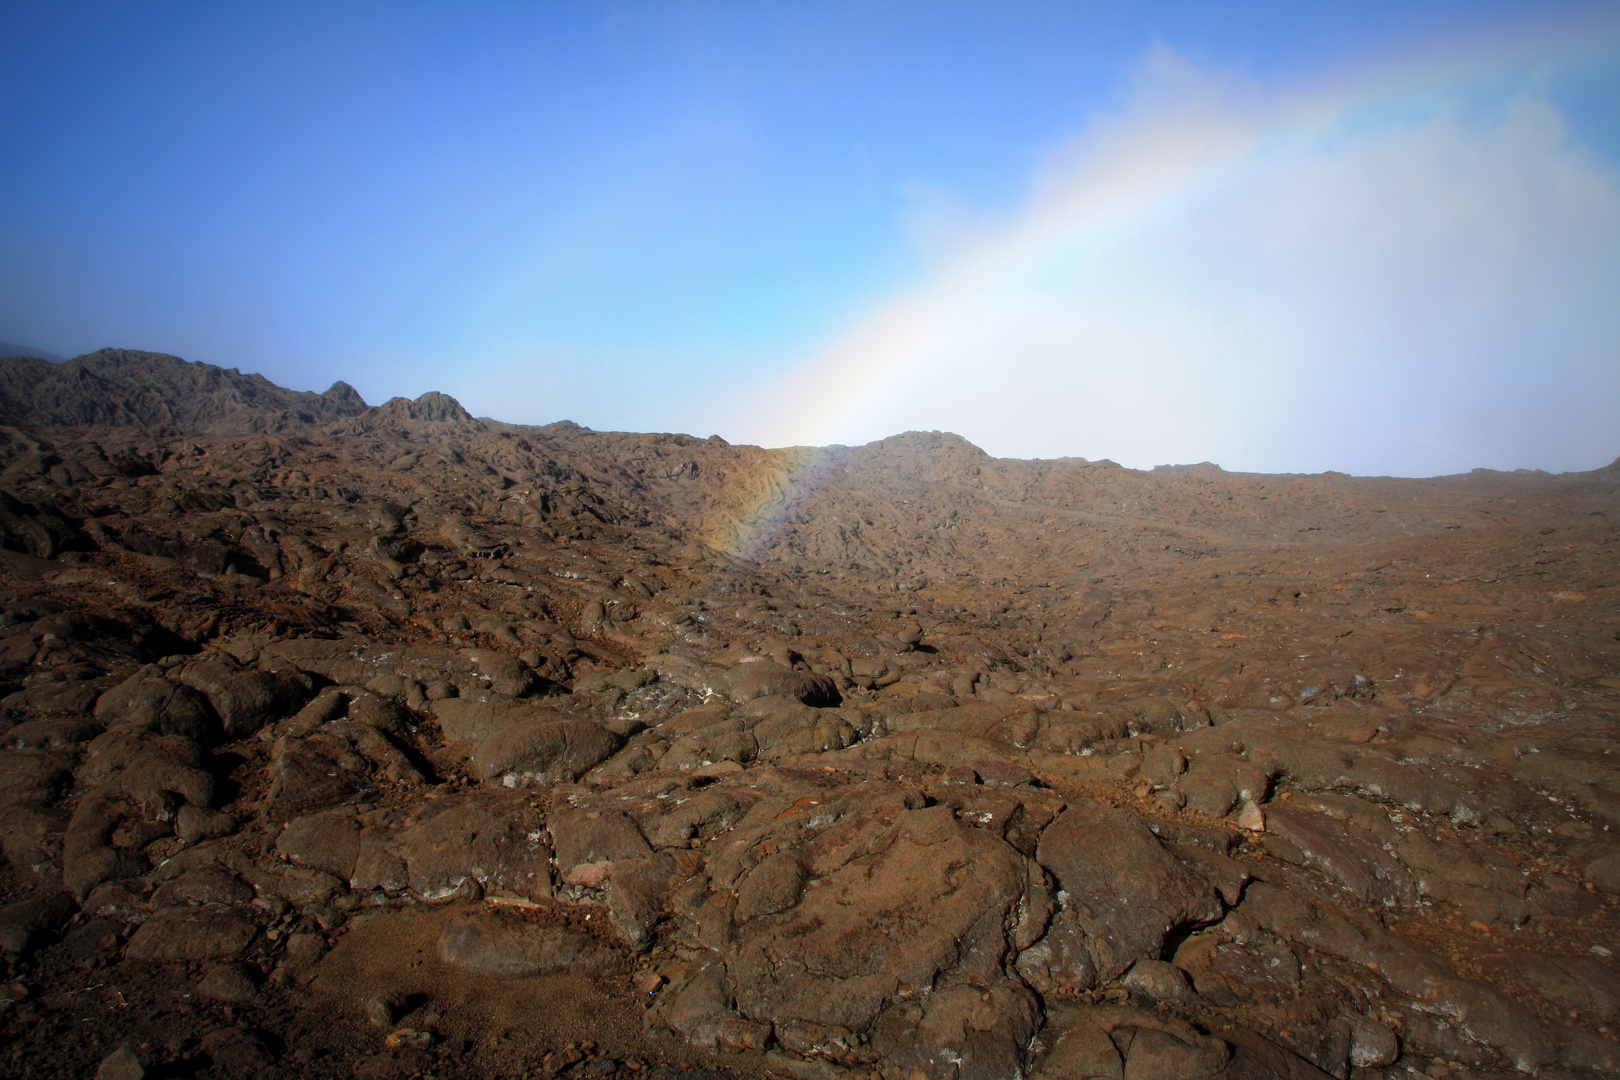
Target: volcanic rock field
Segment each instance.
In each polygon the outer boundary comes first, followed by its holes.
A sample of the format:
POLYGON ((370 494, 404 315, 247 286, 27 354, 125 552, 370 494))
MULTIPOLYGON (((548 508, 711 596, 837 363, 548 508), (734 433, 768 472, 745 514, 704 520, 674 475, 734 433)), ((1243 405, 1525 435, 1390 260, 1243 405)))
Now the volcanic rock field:
POLYGON ((861 447, 768 450, 709 439, 480 421, 440 393, 371 407, 342 382, 320 395, 157 354, 108 350, 64 363, 0 361, 0 1076, 17 1077, 782 1078, 790 1080, 1147 1080, 1617 1076, 1620 1062, 1620 463, 1587 473, 1486 472, 1424 480, 1228 473, 1209 463, 1134 471, 1107 461, 994 459, 954 434, 910 432, 861 447))

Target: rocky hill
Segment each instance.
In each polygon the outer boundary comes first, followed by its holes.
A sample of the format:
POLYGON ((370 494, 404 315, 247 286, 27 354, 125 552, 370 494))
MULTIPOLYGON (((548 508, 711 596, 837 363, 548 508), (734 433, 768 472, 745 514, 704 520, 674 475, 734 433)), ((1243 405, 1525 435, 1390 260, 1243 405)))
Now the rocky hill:
POLYGON ((216 434, 285 430, 358 415, 367 407, 351 386, 339 381, 322 394, 286 390, 257 375, 244 375, 236 370, 189 362, 163 354, 105 349, 65 362, 16 357, 0 359, 0 423, 36 426, 137 426, 216 434))
POLYGON ((60 367, 8 366, 0 442, 0 904, 6 1069, 17 1075, 203 1075, 921 1078, 1370 1078, 1613 1075, 1620 1066, 1620 845, 1619 467, 1566 475, 1484 472, 1427 480, 1229 473, 1207 463, 1138 472, 1104 461, 1002 461, 951 434, 911 432, 862 447, 763 449, 704 439, 478 421, 443 394, 367 407, 343 385, 314 396, 173 358, 107 352, 60 367))

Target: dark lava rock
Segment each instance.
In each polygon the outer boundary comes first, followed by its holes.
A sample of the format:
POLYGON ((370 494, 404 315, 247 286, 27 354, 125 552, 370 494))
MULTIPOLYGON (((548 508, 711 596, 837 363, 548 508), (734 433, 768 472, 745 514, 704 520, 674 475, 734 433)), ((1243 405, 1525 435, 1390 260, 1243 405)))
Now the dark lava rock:
POLYGON ((190 962, 210 960, 233 960, 243 953, 258 931, 254 922, 236 910, 224 907, 182 908, 168 908, 155 914, 140 926, 131 937, 125 953, 129 958, 159 962, 190 962))
POLYGON ((610 957, 589 935, 554 926, 538 925, 515 916, 508 916, 495 912, 485 912, 474 916, 459 916, 447 922, 439 941, 439 955, 444 962, 458 968, 496 978, 513 978, 561 970, 585 972, 605 967, 610 957))
POLYGON ((1566 475, 1488 472, 1423 480, 1229 473, 1209 464, 1139 472, 1107 462, 997 460, 949 433, 911 432, 861 447, 767 450, 692 438, 480 421, 440 394, 368 408, 342 383, 317 396, 170 357, 108 351, 61 365, 0 360, 0 1005, 12 1073, 87 1075, 113 1046, 103 1074, 266 1075, 720 1074, 726 1061, 803 1080, 1062 1078, 1589 1075, 1620 1069, 1620 755, 1613 752, 1620 679, 1612 590, 1620 466, 1566 475), (396 992, 382 1028, 345 1008, 396 992))

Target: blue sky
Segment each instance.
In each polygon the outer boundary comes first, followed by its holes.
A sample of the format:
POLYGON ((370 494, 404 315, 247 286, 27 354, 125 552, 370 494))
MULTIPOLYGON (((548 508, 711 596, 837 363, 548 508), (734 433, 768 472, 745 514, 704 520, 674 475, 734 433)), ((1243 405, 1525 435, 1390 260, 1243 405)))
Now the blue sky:
POLYGON ((501 420, 709 434, 765 443, 863 441, 909 427, 954 429, 998 454, 1111 457, 1133 466, 1209 458, 1234 468, 1427 474, 1475 467, 1594 468, 1620 452, 1620 126, 1620 10, 1613 5, 1531 3, 1179 4, 867 3, 843 4, 4 4, 0 14, 8 62, 0 72, 0 337, 68 356, 108 345, 166 351, 317 390, 342 377, 373 401, 438 388, 501 420))

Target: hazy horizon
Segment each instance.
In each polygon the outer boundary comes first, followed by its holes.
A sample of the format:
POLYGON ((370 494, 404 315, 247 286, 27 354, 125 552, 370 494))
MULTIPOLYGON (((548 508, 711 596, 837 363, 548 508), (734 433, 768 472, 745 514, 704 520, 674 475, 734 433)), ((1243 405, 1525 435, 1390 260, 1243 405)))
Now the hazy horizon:
POLYGON ((684 431, 762 445, 857 445, 907 430, 951 430, 998 457, 1112 459, 1133 468, 1211 460, 1232 471, 1438 476, 1480 468, 1585 471, 1611 463, 1620 440, 1620 13, 1609 4, 1446 4, 1278 6, 987 4, 388 9, 364 5, 7 7, 0 24, 13 46, 0 121, 14 164, 0 180, 0 325, 8 339, 62 356, 134 347, 256 373, 295 390, 349 381, 371 403, 440 389, 477 414, 526 425, 568 419, 599 430, 684 431))
MULTIPOLYGON (((1217 461, 1165 461, 1150 465, 1128 465, 1108 457, 1088 458, 1081 455, 1027 456, 991 454, 998 459, 1036 461, 1077 461, 1093 464, 1111 463, 1133 471, 1149 472, 1164 468, 1193 468, 1212 465, 1229 474, 1280 476, 1285 475, 1309 476, 1335 473, 1365 478, 1436 479, 1479 471, 1487 468, 1479 466, 1444 474, 1392 474, 1346 473, 1342 470, 1328 469, 1306 472, 1296 470, 1262 471, 1229 468, 1217 461)), ((566 415, 535 423, 506 420, 495 414, 474 415, 475 419, 513 427, 540 427, 560 423, 572 423, 587 430, 605 434, 623 434, 678 435, 700 439, 720 434, 716 432, 706 436, 695 430, 680 430, 669 428, 629 429, 619 428, 595 428, 566 415)), ((945 435, 960 438, 981 450, 986 449, 958 432, 936 428, 913 428, 892 431, 858 443, 842 443, 759 445, 768 450, 822 450, 849 449, 911 434, 945 435)), ((46 357, 37 352, 0 352, 0 358, 22 358, 47 359, 54 363, 67 363, 103 351, 99 349, 69 357, 46 357)), ((1616 457, 1589 468, 1557 470, 1561 473, 1591 472, 1620 462, 1620 446, 1616 457)), ((284 386, 283 389, 321 394, 343 379, 338 379, 325 386, 284 386)), ((1491 471, 1527 473, 1546 471, 1522 466, 1491 471)), ((371 399, 362 394, 362 399, 368 407, 376 407, 393 399, 371 399)), ((243 376, 263 376, 262 372, 240 371, 243 376)), ((125 350, 154 353, 159 350, 125 350)), ((0 342, 0 350, 10 345, 0 342)))

